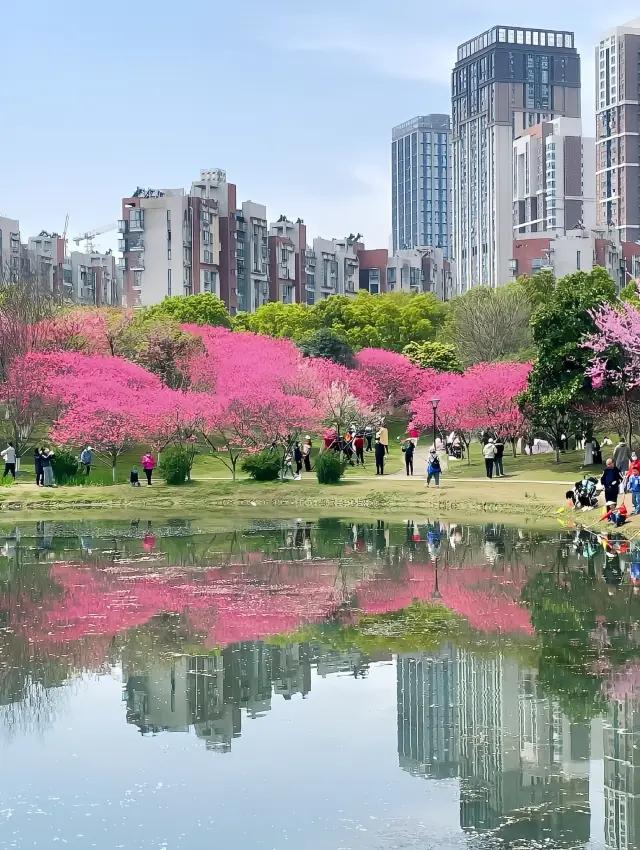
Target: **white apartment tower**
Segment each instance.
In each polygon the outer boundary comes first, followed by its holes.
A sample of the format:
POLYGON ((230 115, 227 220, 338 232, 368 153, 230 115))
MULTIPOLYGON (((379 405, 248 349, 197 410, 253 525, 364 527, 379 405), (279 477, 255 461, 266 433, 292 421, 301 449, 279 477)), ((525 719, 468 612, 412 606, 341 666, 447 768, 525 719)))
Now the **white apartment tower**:
POLYGON ((513 144, 513 224, 514 238, 533 233, 546 233, 562 235, 574 229, 592 230, 596 225, 595 179, 595 139, 582 136, 581 120, 577 118, 559 118, 527 129, 513 144))

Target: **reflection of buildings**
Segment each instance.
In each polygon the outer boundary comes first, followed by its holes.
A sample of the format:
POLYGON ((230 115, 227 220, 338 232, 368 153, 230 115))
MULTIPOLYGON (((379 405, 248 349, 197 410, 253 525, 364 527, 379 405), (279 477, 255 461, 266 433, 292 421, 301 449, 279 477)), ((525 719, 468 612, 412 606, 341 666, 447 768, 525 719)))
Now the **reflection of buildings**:
POLYGON ((516 838, 555 842, 554 846, 589 840, 590 820, 588 800, 591 729, 587 726, 572 724, 553 702, 539 694, 537 673, 501 656, 483 658, 449 645, 436 653, 398 656, 398 750, 400 766, 413 774, 438 779, 456 776, 460 777, 460 821, 464 831, 491 832, 507 843, 516 838))
POLYGON ((241 735, 241 709, 248 717, 258 718, 270 711, 272 696, 281 696, 287 701, 299 693, 303 698, 311 691, 311 670, 315 667, 321 677, 333 672, 349 672, 356 676, 365 674, 369 662, 366 657, 355 651, 340 653, 311 643, 293 643, 281 648, 256 641, 230 645, 217 655, 156 658, 141 672, 135 658, 129 664, 123 660, 124 696, 127 706, 127 722, 136 725, 142 733, 168 731, 188 733, 192 726, 196 735, 206 741, 207 748, 219 752, 229 752, 233 739, 241 735))
POLYGON ((456 649, 449 645, 437 652, 414 655, 399 655, 397 661, 398 753, 401 767, 412 774, 440 778, 456 776, 458 771, 458 749, 457 674, 456 649))
POLYGON ((604 787, 605 809, 605 845, 612 850, 636 850, 640 844, 640 702, 629 699, 617 701, 612 699, 604 726, 604 787))

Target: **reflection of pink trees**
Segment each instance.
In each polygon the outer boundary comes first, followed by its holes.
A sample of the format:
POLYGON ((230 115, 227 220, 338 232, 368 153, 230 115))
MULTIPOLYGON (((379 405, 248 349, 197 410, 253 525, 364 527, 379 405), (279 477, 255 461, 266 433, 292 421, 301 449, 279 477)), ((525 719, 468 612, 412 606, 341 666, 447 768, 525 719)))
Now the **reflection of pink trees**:
POLYGON ((438 588, 436 592, 435 566, 431 563, 423 564, 412 563, 401 581, 382 576, 358 586, 356 593, 359 607, 368 614, 377 614, 400 609, 408 606, 416 599, 427 601, 441 601, 446 607, 467 619, 471 627, 485 633, 532 634, 532 629, 528 612, 518 602, 520 588, 525 583, 506 576, 501 578, 493 573, 490 567, 475 567, 440 570, 438 574, 438 588))
MULTIPOLYGON (((207 646, 218 646, 294 631, 304 624, 322 622, 344 601, 336 561, 325 561, 312 564, 297 562, 266 562, 261 555, 258 559, 217 569, 190 571, 169 567, 153 573, 133 563, 104 568, 74 564, 60 564, 52 567, 52 578, 61 588, 59 595, 33 603, 26 595, 17 600, 0 599, 0 607, 14 611, 13 628, 35 643, 62 644, 96 636, 111 637, 147 622, 160 613, 182 613, 194 631, 205 634, 207 646)), ((517 602, 524 578, 506 573, 500 578, 487 566, 439 571, 439 596, 441 603, 466 618, 473 628, 486 632, 531 634, 529 615, 517 602)), ((409 564, 401 578, 391 578, 383 573, 357 584, 353 591, 359 608, 368 614, 386 613, 408 606, 416 599, 433 601, 436 581, 434 564, 409 564)))

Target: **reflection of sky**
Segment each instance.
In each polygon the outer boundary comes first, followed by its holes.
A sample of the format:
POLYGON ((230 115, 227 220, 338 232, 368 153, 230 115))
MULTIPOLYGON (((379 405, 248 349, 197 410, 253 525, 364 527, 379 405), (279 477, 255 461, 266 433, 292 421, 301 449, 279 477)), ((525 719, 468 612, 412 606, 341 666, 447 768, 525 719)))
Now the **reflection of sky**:
POLYGON ((143 737, 126 722, 120 683, 111 678, 89 679, 78 689, 67 711, 44 736, 22 736, 0 743, 0 763, 11 768, 0 773, 0 848, 52 847, 85 848, 137 850, 212 850, 225 847, 241 850, 325 850, 429 846, 430 839, 443 848, 465 845, 460 831, 457 781, 438 782, 413 778, 398 767, 396 732, 396 673, 394 663, 373 665, 365 680, 346 676, 314 677, 312 693, 305 699, 273 700, 271 713, 256 721, 243 720, 242 737, 234 742, 232 753, 221 755, 207 751, 196 736, 179 733, 143 737))

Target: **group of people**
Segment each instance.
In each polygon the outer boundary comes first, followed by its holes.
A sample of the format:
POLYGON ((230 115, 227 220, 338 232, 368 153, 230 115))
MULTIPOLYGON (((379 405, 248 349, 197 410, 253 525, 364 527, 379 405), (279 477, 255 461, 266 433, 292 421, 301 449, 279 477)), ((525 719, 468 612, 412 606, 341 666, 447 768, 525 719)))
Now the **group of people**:
POLYGON ((486 475, 489 480, 494 477, 504 477, 503 454, 504 456, 504 442, 499 438, 495 439, 489 436, 483 443, 483 455, 485 463, 486 475))
POLYGON ((312 441, 310 435, 306 435, 305 440, 302 444, 298 441, 295 442, 293 448, 285 453, 281 477, 284 481, 289 473, 293 480, 301 480, 302 476, 302 471, 311 472, 311 461, 312 441), (295 471, 292 467, 295 462, 295 471))
POLYGON ((605 510, 602 519, 607 520, 617 526, 623 525, 629 515, 624 499, 625 494, 631 493, 633 514, 640 514, 640 459, 636 453, 632 451, 623 439, 616 447, 612 457, 608 458, 603 472, 599 480, 592 475, 586 475, 574 484, 574 489, 567 491, 566 496, 569 505, 576 509, 590 510, 598 506, 600 492, 604 492, 605 510), (620 495, 624 496, 622 504, 618 505, 620 495))
MULTIPOLYGON (((36 447, 34 450, 34 464, 35 478, 37 486, 52 486, 54 482, 53 473, 53 464, 54 452, 48 448, 42 448, 36 447)), ((0 454, 3 459, 5 464, 2 479, 4 480, 9 474, 15 482, 16 477, 17 457, 16 450, 13 442, 9 441, 5 449, 0 454)))

